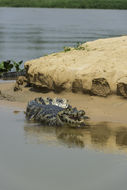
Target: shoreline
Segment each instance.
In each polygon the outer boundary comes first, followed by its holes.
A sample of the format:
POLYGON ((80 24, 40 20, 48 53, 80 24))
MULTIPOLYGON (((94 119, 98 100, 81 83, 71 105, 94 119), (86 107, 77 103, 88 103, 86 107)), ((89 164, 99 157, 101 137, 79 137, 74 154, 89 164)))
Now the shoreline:
POLYGON ((0 1, 0 7, 6 7, 23 8, 54 8, 71 9, 100 9, 121 10, 126 10, 127 8, 127 6, 125 0, 120 0, 120 1, 118 4, 117 1, 113 1, 109 0, 108 2, 97 0, 94 3, 94 0, 90 0, 88 1, 82 0, 84 1, 78 2, 78 1, 74 3, 70 0, 67 0, 66 2, 63 0, 56 0, 48 1, 50 0, 45 1, 33 0, 30 2, 21 2, 18 0, 13 0, 13 2, 9 0, 5 0, 7 1, 0 1))
POLYGON ((103 11, 108 10, 113 11, 117 10, 126 11, 127 9, 126 7, 126 9, 112 8, 77 8, 63 7, 33 7, 21 6, 15 7, 17 6, 1 6, 0 4, 0 8, 14 8, 19 9, 17 8, 21 9, 19 8, 23 9, 22 8, 30 9, 28 8, 33 9, 63 9, 64 10, 65 9, 70 10, 68 9, 73 10, 74 8, 74 10, 78 9, 76 10, 105 10, 103 11))
POLYGON ((127 124, 126 109, 127 111, 127 100, 119 96, 113 95, 111 95, 105 98, 105 97, 92 96, 80 93, 64 92, 57 94, 53 92, 44 93, 35 91, 33 88, 28 87, 24 87, 20 90, 15 92, 13 90, 15 83, 13 82, 6 83, 8 82, 4 83, 0 83, 0 106, 15 107, 13 108, 20 109, 24 111, 25 111, 28 101, 32 100, 37 97, 52 97, 50 98, 59 97, 68 99, 70 104, 74 107, 85 110, 86 114, 86 115, 90 117, 90 119, 88 123, 96 125, 96 123, 104 122, 108 122, 118 124, 127 124))

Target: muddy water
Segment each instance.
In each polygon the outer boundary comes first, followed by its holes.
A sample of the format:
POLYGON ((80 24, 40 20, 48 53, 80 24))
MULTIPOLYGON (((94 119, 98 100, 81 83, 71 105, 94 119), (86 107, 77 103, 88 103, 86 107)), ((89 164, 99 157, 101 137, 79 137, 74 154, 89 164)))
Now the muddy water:
POLYGON ((67 189, 72 190, 93 190, 105 190, 109 189, 113 190, 126 189, 127 183, 126 179, 127 173, 127 127, 116 124, 116 126, 110 123, 102 123, 97 126, 92 126, 86 129, 81 129, 77 130, 64 128, 59 129, 42 127, 37 124, 33 124, 25 122, 25 117, 23 111, 20 112, 14 111, 15 109, 0 107, 0 180, 0 190, 36 190, 43 190, 63 190, 67 189))

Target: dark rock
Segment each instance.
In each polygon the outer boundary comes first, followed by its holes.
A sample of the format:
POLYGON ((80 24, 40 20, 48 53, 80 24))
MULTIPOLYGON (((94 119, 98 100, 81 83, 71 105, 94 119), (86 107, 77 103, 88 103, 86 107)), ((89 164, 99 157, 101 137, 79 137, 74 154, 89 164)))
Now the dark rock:
POLYGON ((125 76, 121 78, 117 81, 117 95, 124 96, 122 97, 127 98, 127 77, 125 76))
POLYGON ((24 70, 16 72, 6 72, 2 74, 2 79, 7 80, 14 79, 12 80, 17 79, 17 77, 21 76, 25 76, 26 75, 26 71, 24 70))
POLYGON ((26 81, 27 83, 27 80, 25 76, 19 76, 16 81, 16 83, 19 85, 23 85, 26 81))
POLYGON ((19 86, 21 85, 19 85, 16 83, 15 82, 14 91, 22 90, 23 89, 19 86))
POLYGON ((94 95, 106 97, 107 96, 110 94, 111 94, 111 90, 109 84, 105 78, 95 78, 97 79, 93 79, 92 82, 91 94, 94 95))
POLYGON ((14 91, 22 90, 22 87, 26 85, 27 83, 27 78, 24 76, 19 76, 16 81, 14 88, 14 91))
POLYGON ((83 91, 83 87, 82 80, 80 79, 75 79, 72 84, 72 91, 75 92, 83 91))
POLYGON ((117 95, 123 96, 123 97, 127 98, 127 84, 121 82, 117 84, 117 95))

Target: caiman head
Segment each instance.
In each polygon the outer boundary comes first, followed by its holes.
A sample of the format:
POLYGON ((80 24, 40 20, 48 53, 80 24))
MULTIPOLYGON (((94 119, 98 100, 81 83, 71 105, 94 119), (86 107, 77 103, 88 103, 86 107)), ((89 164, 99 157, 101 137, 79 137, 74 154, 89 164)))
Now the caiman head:
POLYGON ((57 116, 60 122, 64 125, 70 126, 73 127, 82 127, 86 125, 85 122, 86 119, 90 119, 86 116, 85 115, 85 111, 83 110, 79 110, 79 112, 76 108, 72 108, 71 107, 67 108, 61 111, 57 114, 57 116))

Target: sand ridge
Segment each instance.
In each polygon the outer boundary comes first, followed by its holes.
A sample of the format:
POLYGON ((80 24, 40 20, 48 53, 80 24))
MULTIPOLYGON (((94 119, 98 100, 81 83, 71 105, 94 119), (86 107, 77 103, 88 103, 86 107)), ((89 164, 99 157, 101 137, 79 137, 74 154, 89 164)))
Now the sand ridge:
POLYGON ((119 81, 127 80, 127 40, 127 36, 123 36, 121 37, 111 38, 95 40, 96 41, 88 42, 83 44, 78 48, 70 48, 70 51, 65 52, 53 53, 53 54, 29 61, 24 64, 28 71, 28 76, 30 83, 34 84, 34 85, 53 90, 58 91, 66 90, 67 91, 73 91, 71 90, 78 87, 74 84, 78 82, 78 86, 80 86, 77 91, 87 92, 91 90, 92 84, 92 80, 98 78, 105 78, 109 84, 111 89, 111 93, 116 93, 118 80, 119 81))

